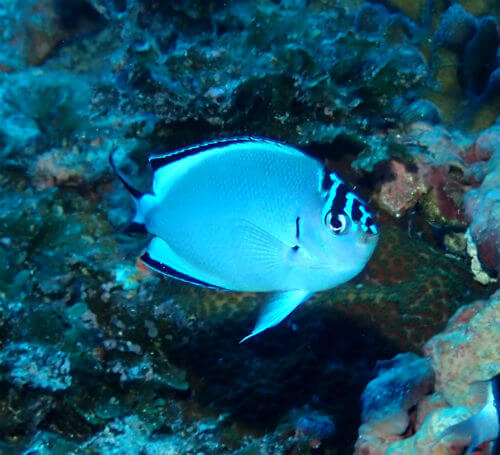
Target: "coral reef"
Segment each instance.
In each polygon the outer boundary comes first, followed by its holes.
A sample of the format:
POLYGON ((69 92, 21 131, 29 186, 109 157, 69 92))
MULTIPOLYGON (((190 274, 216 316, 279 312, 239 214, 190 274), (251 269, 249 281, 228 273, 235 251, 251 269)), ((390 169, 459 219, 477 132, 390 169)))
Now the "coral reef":
POLYGON ((472 139, 457 132, 450 131, 441 125, 435 126, 427 123, 419 122, 409 125, 407 133, 399 139, 405 145, 408 155, 405 159, 391 161, 384 171, 385 175, 376 196, 381 207, 393 216, 400 216, 419 203, 428 222, 437 225, 465 225, 463 210, 463 195, 470 187, 470 181, 463 175, 467 166, 466 162, 472 143, 472 139))
POLYGON ((99 14, 86 2, 82 0, 71 0, 67 2, 44 0, 40 1, 24 0, 2 0, 0 4, 0 19, 2 27, 2 42, 0 46, 0 72, 18 71, 29 65, 37 65, 43 63, 55 50, 62 41, 74 39, 78 35, 94 30, 99 24, 100 20, 99 14))
POLYGON ((497 124, 477 134, 465 135, 442 126, 421 122, 410 124, 405 134, 398 139, 406 148, 407 156, 390 160, 379 172, 380 178, 374 197, 380 207, 394 217, 400 217, 414 210, 420 210, 425 218, 431 225, 443 227, 468 228, 467 237, 475 275, 484 277, 479 280, 486 283, 492 280, 499 270, 500 233, 499 196, 498 192, 500 161, 498 149, 500 141, 500 130, 497 124))
POLYGON ((424 359, 416 357, 411 360, 426 366, 422 369, 416 368, 408 362, 403 372, 399 362, 370 382, 364 393, 364 407, 371 403, 367 397, 376 396, 377 391, 387 398, 388 403, 381 407, 380 413, 364 414, 355 453, 360 455, 371 454, 427 453, 436 455, 455 454, 471 441, 455 439, 451 436, 443 438, 444 431, 452 425, 468 418, 485 404, 486 397, 484 388, 479 381, 486 381, 500 372, 500 355, 493 340, 497 340, 500 314, 500 292, 497 291, 489 300, 482 300, 460 308, 450 320, 445 330, 428 341, 423 348, 424 359), (383 383, 385 375, 404 384, 403 394, 388 394, 386 390, 392 390, 383 383), (399 427, 394 425, 384 426, 379 422, 393 422, 394 416, 398 416, 399 427))
MULTIPOLYGON (((409 353, 405 354, 399 354, 391 360, 377 362, 375 372, 378 376, 370 382, 361 397, 363 405, 362 416, 362 422, 368 422, 371 427, 368 432, 397 436, 404 433, 409 424, 409 410, 419 402, 421 398, 432 390, 434 379, 432 369, 427 359, 422 359, 414 354, 409 353)), ((362 426, 359 433, 363 432, 362 426)))
POLYGON ((46 389, 53 391, 66 389, 71 386, 71 377, 70 372, 71 366, 69 357, 65 353, 39 345, 31 345, 28 343, 11 343, 4 347, 0 359, 0 365, 7 369, 6 377, 15 385, 23 385, 28 384, 30 387, 46 389))
POLYGON ((489 378, 499 364, 488 340, 495 339, 497 297, 458 309, 493 292, 500 265, 499 162, 499 117, 498 6, 494 1, 429 2, 333 0, 251 2, 119 0, 22 1, 0 0, 0 205, 0 453, 113 453, 260 454, 350 453, 362 414, 362 437, 356 449, 360 454, 421 453, 436 443, 436 450, 445 450, 449 441, 437 442, 443 428, 471 415, 480 401, 467 389, 467 381, 489 378), (146 155, 212 138, 240 134, 266 135, 296 144, 328 163, 380 210, 381 241, 374 257, 359 279, 317 296, 274 331, 240 347, 237 342, 253 323, 264 296, 227 293, 194 288, 151 274, 136 262, 148 239, 123 235, 134 205, 111 176, 107 155, 113 149, 119 166, 140 188, 149 189, 146 155), (419 352, 426 340, 440 332, 457 309, 445 332, 424 345, 429 361, 401 351, 419 352), (394 358, 378 364, 377 376, 359 399, 379 359, 394 358))
POLYGON ((479 159, 473 170, 477 179, 482 181, 478 188, 470 190, 465 196, 465 213, 470 223, 469 227, 471 236, 478 250, 478 256, 482 264, 488 268, 494 270, 498 273, 500 269, 500 231, 499 227, 500 219, 500 127, 494 126, 480 133, 474 145, 474 152, 479 159))

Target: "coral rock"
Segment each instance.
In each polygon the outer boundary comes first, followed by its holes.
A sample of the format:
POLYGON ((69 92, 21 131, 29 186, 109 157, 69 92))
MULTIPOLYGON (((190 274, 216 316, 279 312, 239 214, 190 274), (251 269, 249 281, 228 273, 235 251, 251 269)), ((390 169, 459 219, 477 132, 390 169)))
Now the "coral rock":
POLYGON ((445 330, 428 341, 423 350, 426 358, 422 359, 413 354, 397 356, 377 378, 370 382, 363 394, 363 424, 359 430, 359 438, 356 444, 356 455, 407 455, 424 453, 430 455, 457 455, 469 441, 459 441, 450 437, 443 438, 443 433, 446 428, 467 418, 482 407, 485 399, 484 388, 476 387, 477 381, 486 381, 500 372, 500 353, 492 340, 497 340, 500 323, 500 290, 488 300, 480 300, 459 309, 450 320, 445 330), (373 410, 367 414, 367 407, 369 403, 373 410))
POLYGON ((472 38, 476 30, 476 20, 473 15, 467 12, 458 4, 452 4, 442 16, 441 23, 435 37, 436 41, 444 46, 453 50, 462 50, 467 42, 472 38))
POLYGON ((71 386, 72 379, 70 374, 71 364, 68 355, 49 346, 38 345, 27 343, 11 343, 4 348, 0 358, 0 364, 8 369, 8 377, 14 384, 21 385, 28 385, 34 388, 39 388, 53 391, 66 389, 71 386))
POLYGON ((423 359, 412 353, 398 355, 390 360, 382 361, 377 363, 377 377, 370 382, 363 393, 362 398, 363 407, 362 414, 362 421, 370 425, 374 433, 395 436, 402 434, 409 424, 409 411, 421 398, 432 390, 434 378, 430 364, 427 359, 423 359))
POLYGON ((394 216, 398 217, 402 215, 409 209, 416 205, 420 198, 428 190, 422 179, 415 173, 409 170, 403 163, 392 160, 388 165, 390 172, 394 177, 394 180, 389 180, 383 183, 380 189, 376 194, 376 200, 379 206, 394 216))
POLYGON ((473 141, 457 132, 452 133, 442 126, 436 126, 422 122, 416 122, 409 126, 408 133, 399 139, 411 156, 411 164, 405 166, 391 162, 390 167, 391 171, 376 196, 381 206, 392 214, 397 216, 402 214, 409 208, 420 202, 426 219, 432 223, 444 226, 465 224, 462 207, 463 193, 470 188, 464 176, 466 168, 465 157, 473 141))
POLYGON ((407 124, 411 124, 417 122, 426 122, 430 124, 437 124, 441 122, 441 114, 439 109, 433 102, 424 99, 420 99, 414 102, 403 111, 402 116, 403 121, 407 124))
POLYGON ((418 432, 412 437, 393 442, 384 455, 447 455, 458 454, 454 450, 452 446, 448 446, 446 441, 440 439, 441 435, 445 429, 454 424, 467 418, 471 415, 470 411, 464 407, 450 408, 439 409, 430 414, 418 432))
POLYGON ((498 25, 494 17, 489 16, 481 19, 479 22, 478 28, 475 35, 466 45, 463 58, 463 83, 466 89, 478 94, 482 92, 486 86, 490 73, 494 66, 498 47, 500 41, 500 37, 497 29, 498 25))
POLYGON ((401 438, 411 423, 410 410, 415 405, 426 395, 432 391, 434 378, 430 364, 427 359, 423 359, 411 353, 397 355, 393 359, 377 363, 378 376, 370 382, 363 393, 362 398, 363 405, 362 418, 363 425, 360 427, 358 440, 356 444, 355 455, 371 455, 384 454, 392 441, 401 438))
POLYGON ((500 373, 500 354, 496 344, 491 341, 498 338, 498 329, 500 325, 500 292, 496 292, 486 306, 483 300, 461 310, 451 319, 446 331, 430 339, 424 348, 425 354, 429 356, 436 375, 436 390, 453 406, 465 405, 470 406, 477 404, 477 397, 471 393, 470 384, 476 381, 486 380, 500 373))
POLYGON ((483 160, 490 158, 482 167, 482 173, 486 174, 480 187, 469 191, 464 195, 465 214, 470 223, 470 233, 477 247, 479 258, 483 265, 492 270, 500 271, 500 130, 499 126, 494 126, 481 134, 475 142, 474 151, 475 156, 483 160))

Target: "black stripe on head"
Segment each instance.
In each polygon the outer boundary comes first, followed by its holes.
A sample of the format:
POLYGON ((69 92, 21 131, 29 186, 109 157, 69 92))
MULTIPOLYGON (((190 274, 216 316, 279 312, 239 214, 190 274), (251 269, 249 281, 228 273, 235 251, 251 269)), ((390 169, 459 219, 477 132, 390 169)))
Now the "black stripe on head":
POLYGON ((348 192, 348 188, 345 184, 341 182, 338 186, 336 190, 336 194, 333 200, 331 210, 333 215, 337 215, 344 212, 346 203, 346 196, 348 192))
POLYGON ((333 181, 330 176, 330 172, 325 168, 323 168, 323 177, 321 181, 321 191, 326 192, 328 192, 332 186, 333 182, 333 181))
POLYGON ((374 235, 378 234, 378 230, 373 220, 374 219, 370 217, 366 219, 365 225, 369 233, 374 235))
POLYGON ((362 217, 362 213, 360 209, 361 204, 357 198, 353 199, 352 208, 352 214, 351 212, 352 219, 354 222, 358 222, 360 221, 362 217))
POLYGON ((223 288, 198 279, 178 271, 174 269, 166 264, 157 261, 150 256, 148 252, 146 252, 141 256, 141 260, 152 269, 157 271, 172 278, 188 283, 199 286, 215 289, 225 289, 223 288))

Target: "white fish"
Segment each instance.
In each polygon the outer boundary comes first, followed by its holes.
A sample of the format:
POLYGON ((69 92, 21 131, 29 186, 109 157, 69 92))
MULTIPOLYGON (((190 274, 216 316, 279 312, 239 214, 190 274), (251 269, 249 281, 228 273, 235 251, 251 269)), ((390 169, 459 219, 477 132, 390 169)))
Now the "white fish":
POLYGON ((471 455, 477 446, 485 442, 495 441, 489 453, 492 455, 500 455, 500 374, 487 381, 482 381, 474 383, 486 389, 486 402, 483 408, 476 414, 464 421, 447 428, 439 438, 439 440, 447 436, 452 435, 454 439, 459 439, 467 442, 468 448, 463 455, 471 455))
POLYGON ((260 292, 274 292, 274 296, 264 308, 254 329, 243 341, 279 323, 299 305, 316 292, 332 288, 356 276, 363 268, 373 253, 378 237, 378 230, 367 207, 335 174, 328 171, 319 161, 288 145, 264 138, 241 137, 200 144, 165 154, 150 157, 149 162, 154 172, 152 192, 144 194, 133 188, 119 172, 110 157, 112 168, 136 201, 136 213, 131 226, 143 229, 155 236, 141 258, 146 265, 163 274, 192 284, 235 291, 260 292))

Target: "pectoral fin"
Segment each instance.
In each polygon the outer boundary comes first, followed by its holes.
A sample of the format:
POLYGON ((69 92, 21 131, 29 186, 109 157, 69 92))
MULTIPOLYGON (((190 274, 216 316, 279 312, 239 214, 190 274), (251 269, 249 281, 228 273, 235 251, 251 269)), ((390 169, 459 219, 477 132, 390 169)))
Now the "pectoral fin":
POLYGON ((252 332, 247 336, 243 338, 240 342, 241 343, 258 334, 278 324, 283 320, 299 305, 309 298, 312 294, 311 292, 304 290, 293 290, 278 294, 270 301, 265 305, 252 332))
POLYGON ((246 220, 240 219, 235 222, 235 226, 233 230, 233 240, 235 244, 234 250, 239 259, 266 272, 279 270, 281 274, 286 274, 290 268, 286 263, 286 255, 290 249, 288 245, 274 235, 246 220))

